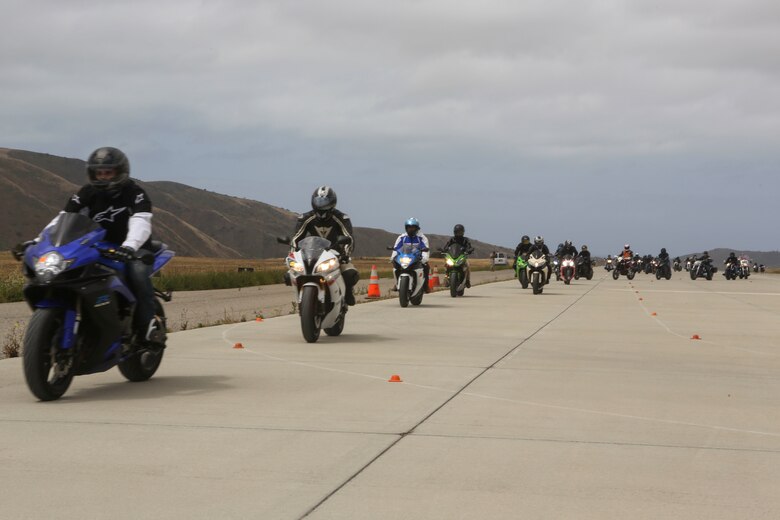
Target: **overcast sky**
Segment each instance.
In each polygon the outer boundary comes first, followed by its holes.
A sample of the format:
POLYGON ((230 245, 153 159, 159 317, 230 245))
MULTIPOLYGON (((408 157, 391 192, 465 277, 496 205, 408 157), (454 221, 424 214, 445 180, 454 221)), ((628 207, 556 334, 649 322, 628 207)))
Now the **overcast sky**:
POLYGON ((406 217, 416 216, 427 233, 449 233, 456 222, 465 224, 468 236, 514 248, 522 234, 543 234, 551 246, 568 238, 600 254, 615 253, 625 241, 644 254, 666 246, 674 255, 718 247, 769 250, 780 249, 780 3, 775 0, 597 0, 367 1, 3 0, 0 21, 0 145, 85 159, 95 147, 120 146, 130 157, 134 176, 144 180, 172 180, 217 192, 246 197, 297 211, 308 211, 311 192, 321 183, 333 186, 355 225, 400 231, 406 217))

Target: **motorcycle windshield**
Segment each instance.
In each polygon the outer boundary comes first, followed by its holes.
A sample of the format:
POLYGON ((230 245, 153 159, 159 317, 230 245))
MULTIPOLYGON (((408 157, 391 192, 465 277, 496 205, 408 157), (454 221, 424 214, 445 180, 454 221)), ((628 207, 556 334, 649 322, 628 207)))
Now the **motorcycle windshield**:
POLYGON ((81 238, 85 235, 93 231, 102 229, 100 225, 96 223, 87 216, 79 213, 62 213, 56 224, 47 231, 49 237, 49 241, 57 248, 81 238))
POLYGON ((404 243, 401 248, 400 253, 406 255, 413 256, 417 256, 420 250, 418 245, 414 244, 404 243))
POLYGON ((450 245, 447 251, 450 256, 454 259, 456 259, 465 253, 464 247, 459 244, 455 243, 450 245))
POLYGON ((302 254, 304 260, 312 260, 316 261, 321 255, 323 251, 331 248, 331 242, 324 238, 311 236, 312 237, 307 237, 299 241, 297 245, 302 254))

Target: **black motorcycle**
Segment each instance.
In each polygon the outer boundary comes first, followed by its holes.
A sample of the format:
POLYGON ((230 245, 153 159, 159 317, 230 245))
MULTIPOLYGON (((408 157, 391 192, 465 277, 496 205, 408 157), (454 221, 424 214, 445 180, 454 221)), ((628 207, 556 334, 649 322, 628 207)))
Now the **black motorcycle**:
POLYGON ((711 264, 711 260, 696 260, 693 264, 690 273, 691 280, 695 280, 698 278, 704 277, 708 280, 712 280, 714 272, 717 272, 717 268, 711 264))
POLYGON ((586 280, 591 280, 593 276, 593 262, 587 258, 582 256, 578 256, 576 260, 576 264, 575 279, 577 280, 582 277, 588 279, 586 280))
POLYGON ((740 273, 739 266, 738 262, 727 262, 725 266, 724 272, 723 274, 727 280, 735 280, 739 275, 740 279, 742 277, 740 273))
POLYGON ((670 280, 672 276, 672 271, 668 257, 667 259, 655 258, 654 262, 656 266, 655 269, 655 274, 657 281, 664 277, 666 280, 670 280))

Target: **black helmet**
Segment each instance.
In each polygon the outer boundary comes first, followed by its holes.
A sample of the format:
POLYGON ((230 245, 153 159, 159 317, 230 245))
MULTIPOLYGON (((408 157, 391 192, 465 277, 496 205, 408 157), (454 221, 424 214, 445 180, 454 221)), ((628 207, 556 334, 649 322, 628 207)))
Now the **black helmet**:
POLYGON ((540 246, 544 244, 544 239, 541 235, 534 237, 534 243, 536 246, 540 246))
POLYGON ((564 246, 567 247, 571 246, 572 244, 573 243, 569 240, 567 240, 564 242, 564 246))
POLYGON ((521 239, 521 243, 526 244, 530 243, 530 237, 527 235, 523 235, 521 239))
POLYGON ((582 245, 581 248, 582 251, 588 251, 588 246, 586 245, 582 245))
POLYGON ((455 237, 463 237, 465 232, 465 230, 464 226, 460 224, 456 224, 453 229, 453 233, 455 237))
POLYGON ((666 248, 661 248, 661 252, 662 254, 666 254, 667 253, 666 248))
POLYGON ((312 195, 311 202, 312 208, 319 219, 324 219, 328 217, 330 213, 336 206, 337 200, 337 196, 334 190, 328 186, 321 186, 316 189, 312 195))
POLYGON ((95 188, 111 191, 117 190, 129 180, 130 167, 128 158, 121 150, 111 147, 102 147, 95 150, 89 157, 87 163, 87 174, 90 182, 95 188), (98 180, 95 173, 100 170, 111 170, 115 172, 115 176, 110 180, 98 180))
POLYGON ((736 256, 734 252, 732 252, 731 251, 730 256, 736 256))

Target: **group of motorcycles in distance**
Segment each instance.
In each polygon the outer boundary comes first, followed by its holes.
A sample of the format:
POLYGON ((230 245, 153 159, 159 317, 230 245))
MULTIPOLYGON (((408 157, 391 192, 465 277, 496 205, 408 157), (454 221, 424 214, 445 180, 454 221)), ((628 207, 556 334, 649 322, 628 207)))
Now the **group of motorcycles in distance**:
MULTIPOLYGON (((659 281, 662 277, 667 280, 671 279, 672 271, 680 272, 684 270, 689 273, 692 280, 700 278, 711 280, 718 269, 707 255, 699 258, 693 257, 688 257, 683 261, 678 257, 670 264, 670 260, 650 255, 635 255, 630 259, 624 259, 620 257, 613 258, 609 256, 606 260, 604 268, 612 273, 612 277, 616 280, 622 275, 626 276, 631 281, 637 273, 654 274, 659 281)), ((751 275, 751 264, 749 259, 743 256, 734 261, 724 260, 725 268, 723 274, 727 280, 746 279, 751 275)), ((752 272, 766 272, 763 264, 753 263, 752 272)))
MULTIPOLYGON (((548 258, 539 249, 534 249, 528 254, 521 254, 515 260, 514 268, 516 277, 524 290, 530 286, 534 295, 541 294, 545 285, 550 281, 546 279, 548 275, 548 258)), ((570 255, 565 255, 560 258, 556 255, 552 255, 550 270, 556 281, 562 281, 568 286, 572 279, 577 280, 581 278, 592 279, 594 274, 593 269, 595 262, 591 260, 590 256, 570 255)))

